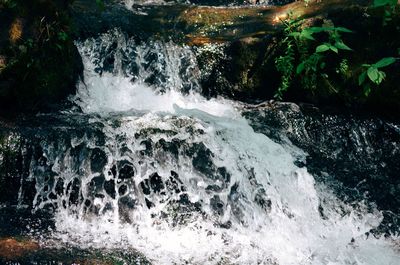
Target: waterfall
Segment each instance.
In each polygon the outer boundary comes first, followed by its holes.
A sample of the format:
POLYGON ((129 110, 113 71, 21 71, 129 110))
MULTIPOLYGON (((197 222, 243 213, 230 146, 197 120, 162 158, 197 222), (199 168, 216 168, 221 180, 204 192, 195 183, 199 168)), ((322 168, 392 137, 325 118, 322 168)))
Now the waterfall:
POLYGON ((317 182, 304 165, 306 153, 289 143, 278 143, 253 130, 241 113, 242 105, 223 98, 207 99, 202 96, 198 80, 202 74, 196 64, 195 50, 190 47, 154 40, 144 43, 125 36, 120 31, 112 31, 95 38, 77 43, 85 65, 84 80, 78 87, 78 93, 71 99, 81 110, 66 114, 88 117, 81 124, 83 129, 76 131, 66 131, 55 138, 45 138, 40 141, 41 158, 30 163, 30 177, 36 180, 36 194, 33 202, 34 212, 50 208, 54 213, 55 228, 42 240, 47 244, 63 243, 81 248, 138 251, 155 264, 274 264, 279 265, 360 264, 399 264, 400 256, 394 242, 396 238, 373 237, 369 232, 380 224, 383 215, 377 209, 363 203, 349 205, 339 199, 327 185, 317 182))

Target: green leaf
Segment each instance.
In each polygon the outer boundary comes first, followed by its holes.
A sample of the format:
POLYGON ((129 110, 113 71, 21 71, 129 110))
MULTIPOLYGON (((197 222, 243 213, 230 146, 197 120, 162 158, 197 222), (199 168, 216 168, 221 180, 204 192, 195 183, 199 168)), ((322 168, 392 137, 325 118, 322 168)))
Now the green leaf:
POLYGON ((364 88, 364 94, 367 98, 371 92, 371 86, 370 85, 366 85, 364 88))
POLYGON ((338 48, 332 45, 331 46, 330 44, 329 49, 336 53, 338 53, 338 48))
POLYGON ((326 28, 322 27, 311 27, 307 28, 307 30, 313 33, 318 33, 326 31, 326 28))
POLYGON ((378 74, 379 70, 375 67, 370 66, 372 67, 368 68, 367 73, 368 76, 371 81, 375 83, 378 78, 378 74))
POLYGON ((338 48, 339 49, 351 51, 352 49, 345 44, 341 41, 337 41, 334 46, 338 48))
POLYGON ((392 57, 388 57, 384 58, 379 61, 373 65, 374 67, 379 68, 385 67, 390 65, 394 63, 396 60, 396 58, 392 57))
POLYGON ((291 36, 297 38, 300 36, 300 32, 293 32, 288 35, 291 36))
POLYGON ((68 40, 68 34, 63 31, 62 31, 58 33, 58 36, 59 40, 64 41, 68 40))
POLYGON ((379 71, 376 67, 371 66, 367 71, 367 74, 370 80, 377 85, 378 85, 383 81, 386 76, 386 75, 383 71, 379 71))
POLYGON ((329 50, 330 48, 329 44, 330 46, 330 44, 325 43, 325 44, 320 45, 316 48, 316 52, 319 53, 325 52, 329 50))
POLYGON ((363 83, 364 83, 367 76, 367 72, 365 70, 363 73, 362 71, 362 75, 361 73, 358 79, 358 83, 360 87, 363 83))
POLYGON ((344 27, 336 27, 335 30, 341 32, 352 33, 353 31, 344 27))
POLYGON ((299 64, 296 69, 296 73, 299 74, 305 69, 305 62, 303 62, 299 64))
POLYGON ((397 0, 374 0, 373 5, 375 7, 379 7, 389 5, 393 6, 397 4, 397 0))
POLYGON ((300 35, 300 38, 304 39, 315 40, 315 38, 311 35, 314 34, 306 29, 302 31, 300 35))

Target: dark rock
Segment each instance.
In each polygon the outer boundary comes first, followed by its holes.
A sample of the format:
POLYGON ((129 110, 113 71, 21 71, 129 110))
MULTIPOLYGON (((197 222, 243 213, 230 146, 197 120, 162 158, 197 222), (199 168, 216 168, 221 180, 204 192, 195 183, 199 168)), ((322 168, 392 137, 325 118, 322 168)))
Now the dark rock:
POLYGON ((119 170, 118 179, 122 180, 126 179, 130 179, 134 177, 135 173, 135 169, 133 165, 128 161, 120 161, 119 160, 118 165, 119 170))
POLYGON ((107 163, 107 157, 105 153, 105 152, 98 148, 97 148, 93 150, 92 149, 91 160, 91 169, 93 173, 98 173, 102 172, 104 167, 107 163))
POLYGON ((114 200, 116 196, 115 183, 115 182, 112 178, 111 180, 105 181, 104 184, 104 189, 110 197, 111 196, 114 200))
MULTIPOLYGON (((308 153, 305 163, 307 170, 315 176, 317 180, 332 186, 340 198, 351 203, 364 200, 375 203, 384 214, 384 219, 377 231, 386 233, 399 231, 400 203, 400 129, 399 125, 376 118, 368 118, 344 114, 340 115, 322 112, 316 108, 305 105, 300 107, 294 104, 275 103, 244 112, 256 131, 267 135, 276 141, 284 143, 288 140, 308 153)), ((268 201, 259 202, 263 205, 268 201)))
POLYGON ((162 191, 165 187, 161 177, 157 173, 153 173, 149 178, 150 182, 150 186, 151 190, 155 193, 158 193, 162 191))
POLYGON ((215 196, 210 199, 210 205, 212 210, 219 215, 223 215, 224 211, 224 204, 218 195, 213 195, 215 196))
POLYGON ((193 167, 200 172, 204 174, 208 177, 213 178, 214 174, 214 166, 212 160, 213 155, 211 151, 203 144, 205 143, 200 143, 193 145, 189 151, 189 155, 193 157, 192 162, 193 167))
POLYGON ((121 220, 127 223, 132 223, 131 216, 131 215, 136 204, 136 201, 128 196, 123 196, 125 197, 121 197, 118 201, 118 205, 119 213, 121 220))

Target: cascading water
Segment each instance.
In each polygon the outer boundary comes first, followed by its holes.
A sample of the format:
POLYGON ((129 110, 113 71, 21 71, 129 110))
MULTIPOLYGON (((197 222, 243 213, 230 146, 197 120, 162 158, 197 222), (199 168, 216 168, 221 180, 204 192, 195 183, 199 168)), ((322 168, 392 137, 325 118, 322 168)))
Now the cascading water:
POLYGON ((382 221, 382 214, 373 207, 361 203, 350 206, 336 198, 327 186, 314 180, 305 167, 299 166, 305 158, 305 153, 290 144, 278 144, 262 134, 256 133, 241 115, 240 104, 222 99, 208 100, 201 96, 198 79, 202 74, 197 67, 194 51, 188 47, 157 41, 142 43, 126 37, 117 30, 77 44, 85 65, 85 80, 79 85, 77 95, 72 99, 82 112, 64 114, 88 117, 81 129, 75 132, 64 131, 64 136, 43 138, 40 142, 39 158, 30 162, 30 179, 35 179, 36 194, 33 200, 34 211, 54 210, 55 228, 41 240, 45 244, 68 244, 81 248, 138 251, 155 264, 275 264, 279 265, 320 264, 400 264, 400 253, 396 252, 395 238, 377 238, 367 233, 382 221))

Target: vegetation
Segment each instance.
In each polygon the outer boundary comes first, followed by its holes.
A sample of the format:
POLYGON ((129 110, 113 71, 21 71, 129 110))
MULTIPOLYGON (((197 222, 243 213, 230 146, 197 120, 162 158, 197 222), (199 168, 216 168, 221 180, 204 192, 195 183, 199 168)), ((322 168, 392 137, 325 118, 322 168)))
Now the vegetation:
POLYGON ((364 71, 360 74, 359 79, 359 84, 360 86, 364 85, 364 93, 367 97, 370 94, 371 90, 371 83, 376 85, 380 85, 387 75, 381 70, 380 69, 388 66, 392 64, 396 61, 396 58, 392 57, 386 57, 371 65, 372 64, 363 64, 362 67, 364 67, 364 71), (366 79, 367 75, 370 81, 371 82, 366 82, 366 79))
MULTIPOLYGON (((276 60, 276 66, 278 70, 282 75, 282 81, 274 98, 282 99, 283 94, 290 86, 294 76, 297 75, 301 77, 302 83, 305 89, 315 90, 317 86, 317 82, 318 78, 328 79, 328 75, 324 71, 326 64, 326 58, 329 52, 339 53, 339 50, 351 51, 351 48, 346 45, 341 38, 341 33, 351 33, 351 30, 341 27, 335 27, 332 25, 325 25, 321 27, 307 27, 300 30, 303 20, 297 20, 289 19, 289 21, 284 21, 285 27, 284 31, 286 36, 282 42, 285 46, 285 55, 279 56, 276 60), (323 33, 327 35, 327 40, 316 45, 309 44, 316 41, 314 35, 323 33), (296 60, 298 64, 295 68, 296 60)), ((340 64, 341 72, 348 67, 343 59, 340 64)))
POLYGON ((63 98, 74 90, 75 82, 79 73, 79 56, 73 43, 69 15, 65 9, 70 1, 45 1, 1 0, 0 13, 3 14, 1 35, 8 38, 1 38, 0 57, 4 59, 0 72, 0 105, 3 110, 12 111, 16 109, 30 111, 46 106, 63 98))
MULTIPOLYGON (((400 45, 400 41, 396 34, 400 34, 400 29, 398 25, 399 17, 399 8, 397 0, 374 0, 367 11, 370 15, 363 18, 364 25, 355 24, 356 30, 349 28, 334 25, 334 20, 340 20, 340 16, 312 21, 305 19, 297 19, 291 14, 282 17, 281 21, 284 26, 283 37, 280 45, 281 49, 275 60, 275 65, 282 78, 274 97, 279 100, 284 99, 287 92, 297 90, 307 91, 312 96, 318 94, 329 94, 331 98, 343 98, 349 104, 354 101, 363 102, 373 102, 379 93, 397 95, 397 90, 393 83, 389 84, 392 88, 392 93, 386 87, 384 92, 379 92, 379 89, 390 74, 389 80, 397 80, 395 68, 398 64, 397 54, 394 52, 393 45, 400 45), (389 40, 387 50, 380 50, 382 44, 378 42, 384 39, 389 40), (371 40, 370 34, 379 31, 378 36, 383 36, 381 40, 371 40), (378 17, 382 17, 382 24, 373 24, 378 17), (349 40, 350 46, 344 41, 344 37, 349 40), (379 58, 379 54, 386 55, 379 58), (375 64, 370 62, 375 60, 375 64)), ((342 20, 340 22, 350 24, 348 21, 342 20)))

